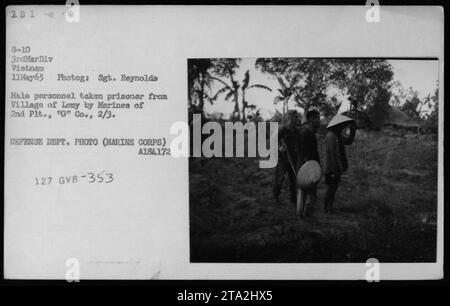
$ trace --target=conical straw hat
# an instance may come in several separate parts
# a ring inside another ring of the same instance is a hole
[[[328,128],[332,127],[345,122],[353,121],[354,120],[346,116],[341,114],[337,114],[332,118],[327,127]]]
[[[321,175],[321,169],[320,165],[317,161],[313,160],[310,160],[303,164],[302,166],[299,170],[297,176],[297,186],[302,189],[306,190],[313,187],[320,181]]]

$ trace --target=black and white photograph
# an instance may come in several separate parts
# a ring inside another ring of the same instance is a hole
[[[278,158],[273,168],[259,168],[259,157],[226,157],[221,154],[189,158],[190,262],[245,263],[358,263],[373,258],[381,262],[436,262],[437,183],[439,84],[439,64],[436,58],[410,59],[366,58],[211,58],[188,60],[189,108],[190,126],[195,125],[194,115],[201,118],[201,123],[216,122],[225,130],[226,122],[247,127],[242,143],[234,134],[234,149],[245,145],[245,153],[254,133],[260,133],[259,124],[278,123]],[[227,140],[206,143],[210,133],[202,134],[203,147],[226,146]]]

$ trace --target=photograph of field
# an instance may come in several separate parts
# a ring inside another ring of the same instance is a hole
[[[325,196],[330,186],[328,174],[324,173],[316,186],[316,203],[307,202],[305,216],[300,218],[291,194],[287,170],[279,182],[275,176],[276,168],[259,168],[260,157],[190,157],[189,162],[190,262],[243,263],[319,263],[364,262],[371,257],[383,262],[435,262],[437,233],[438,109],[438,59],[381,59],[359,58],[337,59],[303,58],[245,58],[240,59],[188,59],[189,115],[199,114],[204,122],[216,122],[223,126],[225,122],[278,122],[280,127],[291,124],[293,131],[300,131],[310,124],[307,115],[313,110],[320,114],[320,122],[314,130],[321,169],[326,170],[330,121],[340,113],[353,121],[356,133],[352,144],[344,146],[349,167],[339,175],[340,181],[334,199],[333,210],[329,212],[324,207]],[[277,168],[282,161],[298,170],[291,160],[280,153]],[[274,186],[281,181],[281,192],[277,198]],[[299,139],[300,148],[311,145]],[[292,114],[296,114],[299,118],[292,124]]]

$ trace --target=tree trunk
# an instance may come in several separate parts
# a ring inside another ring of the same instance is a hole
[[[289,110],[288,101],[289,101],[287,97],[285,100],[285,105],[286,111],[285,109],[286,114],[287,114]]]
[[[235,102],[234,113],[237,114],[237,120],[241,120],[241,117],[239,107],[239,99],[238,94],[236,91],[234,95]]]
[[[246,111],[245,113],[246,107],[245,94],[243,91],[242,96],[242,121],[245,122],[246,120]]]
[[[310,107],[309,103],[305,103],[304,106],[304,116],[306,117],[307,112],[308,112]]]
[[[204,79],[204,75],[202,72],[201,77],[201,90],[199,100],[199,109],[201,113],[203,113],[204,103],[204,86],[205,84]]]

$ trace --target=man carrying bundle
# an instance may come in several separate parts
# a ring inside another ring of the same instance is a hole
[[[289,180],[290,200],[292,203],[296,203],[296,172],[298,168],[299,142],[299,137],[298,118],[296,110],[290,110],[288,113],[288,122],[280,127],[278,130],[278,146],[279,152],[278,157],[278,161],[275,172],[275,176],[273,189],[274,197],[278,202],[285,173],[287,172]]]
[[[324,201],[324,209],[326,213],[332,212],[335,195],[339,184],[341,180],[341,174],[347,170],[348,166],[348,162],[345,150],[345,145],[349,145],[352,144],[355,136],[356,128],[354,120],[341,114],[337,114],[330,122],[327,127],[328,131],[325,140],[325,161],[324,166],[325,182],[328,186]],[[344,135],[343,130],[349,127],[350,131],[349,135]]]
[[[305,163],[309,161],[316,161],[320,166],[320,159],[318,151],[317,139],[315,134],[320,127],[320,113],[316,110],[311,110],[306,113],[306,120],[300,133],[300,143],[299,168]],[[301,218],[303,218],[305,211],[305,206],[307,198],[309,198],[309,206],[311,210],[311,214],[314,211],[317,193],[317,185],[315,185],[310,188],[306,190],[299,189],[299,204],[298,213]]]

